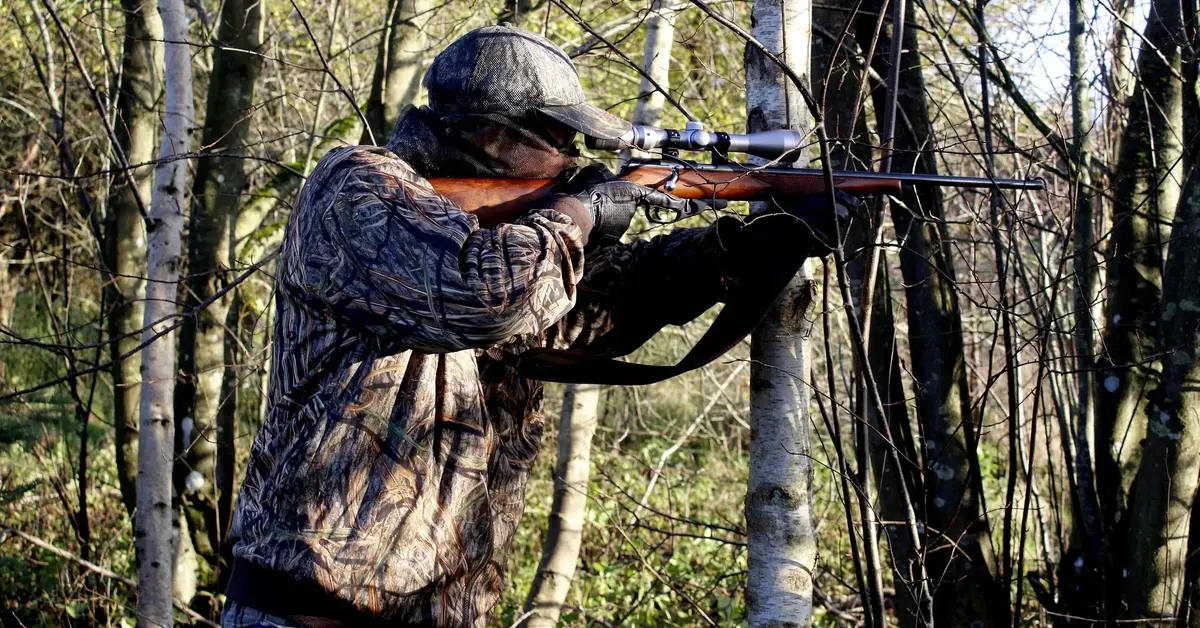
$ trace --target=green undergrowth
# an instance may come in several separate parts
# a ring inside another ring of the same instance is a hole
[[[718,420],[704,425],[668,458],[644,508],[637,508],[660,457],[696,415],[692,403],[663,403],[639,426],[617,411],[602,416],[592,456],[593,470],[582,554],[562,625],[705,626],[704,614],[721,626],[743,626],[746,561],[742,508],[748,469],[744,427]],[[39,410],[40,419],[17,415],[10,407],[0,422],[0,513],[4,528],[18,529],[79,556],[82,548],[70,522],[77,498],[73,470],[79,444],[67,406]],[[0,543],[0,626],[133,626],[135,597],[125,584],[97,575],[7,532]],[[135,577],[131,525],[119,498],[110,428],[99,424],[90,434],[89,516],[92,532],[91,561],[126,577]],[[510,556],[510,575],[491,625],[509,626],[517,619],[537,567],[551,501],[556,432],[549,430],[528,489],[529,501]],[[850,582],[849,563],[843,559],[841,513],[826,502],[831,497],[828,473],[817,467],[814,481],[815,515],[826,518],[821,526],[821,561],[839,572],[827,577],[819,572],[817,581],[836,591],[838,580]],[[818,625],[834,625],[818,608]],[[612,427],[613,420],[631,423],[619,430]],[[554,404],[557,390],[547,394]]]
[[[82,568],[76,562],[39,547],[11,532],[16,529],[80,557],[84,552],[72,521],[76,516],[78,495],[73,473],[79,441],[43,425],[40,433],[31,429],[19,432],[0,427],[0,544],[0,626],[134,626],[136,600],[128,586],[112,578],[101,576]],[[88,484],[88,519],[91,531],[90,561],[125,577],[134,578],[132,527],[117,490],[113,449],[110,436],[100,427],[90,433],[91,456]]]

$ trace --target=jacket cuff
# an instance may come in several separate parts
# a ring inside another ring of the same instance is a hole
[[[594,226],[594,219],[591,210],[575,197],[566,195],[556,195],[548,208],[567,216],[581,231],[582,235],[580,244],[586,246],[590,234]]]

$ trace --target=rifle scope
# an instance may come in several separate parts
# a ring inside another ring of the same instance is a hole
[[[779,159],[804,147],[804,135],[797,131],[789,130],[776,130],[747,134],[737,134],[705,131],[701,122],[689,121],[684,130],[663,129],[647,126],[635,126],[621,138],[610,140],[587,137],[585,143],[588,148],[599,150],[619,150],[623,148],[634,148],[646,151],[661,149],[668,152],[683,150],[714,150],[719,153],[744,153],[771,160]]]

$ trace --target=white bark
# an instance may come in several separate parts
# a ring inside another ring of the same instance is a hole
[[[174,434],[173,403],[175,380],[175,335],[169,332],[143,349],[141,372],[143,384],[141,393],[135,541],[138,559],[138,627],[172,626],[172,491],[171,476]],[[158,0],[166,42],[165,53],[166,73],[164,126],[148,221],[148,276],[142,340],[149,341],[165,327],[173,323],[180,269],[184,198],[186,189],[187,161],[170,159],[190,151],[190,134],[194,124],[193,88],[186,12],[182,0]]]
[[[430,53],[427,25],[434,9],[434,3],[430,0],[402,0],[399,4],[390,44],[388,66],[386,70],[384,92],[385,120],[393,125],[404,107],[420,99],[422,92],[423,61]],[[380,140],[386,142],[387,136]]]
[[[172,515],[172,524],[171,539],[173,546],[173,575],[172,590],[175,599],[189,604],[196,595],[199,587],[198,560],[186,517],[176,510]]]
[[[665,0],[654,0],[651,7],[651,15],[647,24],[643,63],[643,70],[664,88],[669,88],[669,72],[677,9]],[[636,124],[656,125],[661,117],[666,97],[644,76],[638,89],[640,97],[635,109],[634,118]]]
[[[654,87],[651,78],[665,89],[669,89],[669,72],[675,27],[675,19],[678,12],[685,5],[679,5],[669,0],[653,0],[646,26],[646,40],[644,48],[642,69],[645,74],[642,78],[639,89],[639,95],[632,121],[635,125],[657,126],[660,122],[665,102],[665,95]],[[627,161],[632,153],[626,149],[621,152],[621,162]],[[644,151],[635,151],[632,155],[640,158],[648,156]]]
[[[590,449],[597,422],[599,385],[569,385],[565,391],[558,440],[558,456],[555,470],[554,495],[541,561],[525,605],[525,626],[532,628],[553,628],[557,623],[576,569],[585,519],[588,483],[590,472]]]
[[[422,99],[423,62],[429,55],[430,42],[427,25],[435,9],[433,0],[393,0],[388,3],[387,26],[381,36],[374,76],[365,114],[369,127],[364,129],[360,143],[374,142],[378,145],[386,145],[401,111],[407,106]]]
[[[810,500],[812,468],[809,458],[808,333],[808,311],[812,302],[813,286],[810,266],[806,263],[752,335],[750,474],[745,506],[747,525],[748,559],[747,606],[750,626],[809,626],[812,618],[812,576],[816,550]],[[811,120],[797,89],[771,61],[751,49],[746,60],[748,132],[780,127],[811,131]],[[752,9],[753,35],[801,75],[807,77],[812,27],[811,0],[756,0]]]

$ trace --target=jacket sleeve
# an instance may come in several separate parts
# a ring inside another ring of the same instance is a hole
[[[634,351],[667,325],[684,325],[715,305],[737,298],[742,279],[780,256],[824,254],[809,224],[793,215],[779,212],[750,219],[723,217],[706,227],[678,229],[651,239],[608,246],[589,254],[587,269],[580,282],[577,304],[547,335],[543,344],[556,348],[567,348],[618,357]]]
[[[576,279],[582,268],[582,233],[565,215],[549,210],[535,210],[516,222],[482,230],[476,218],[439,195],[405,163],[383,149],[355,147],[328,154],[307,183],[286,235],[280,285],[302,302],[363,327],[382,339],[404,348],[430,352],[445,352],[489,346],[517,334],[538,334],[561,318],[574,304]]]
[[[585,349],[590,352],[612,355],[623,355],[635,349],[666,325],[683,325],[726,298],[731,279],[726,272],[728,253],[722,246],[718,225],[702,228],[681,228],[650,239],[610,245],[589,252],[587,270],[581,281],[576,306],[548,333],[545,344],[557,348]]]

